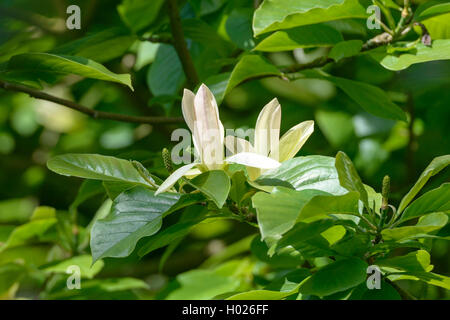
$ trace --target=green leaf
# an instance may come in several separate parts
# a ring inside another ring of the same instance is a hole
[[[136,187],[123,193],[114,200],[111,211],[106,218],[96,221],[93,226],[91,232],[91,249],[94,262],[103,257],[126,257],[133,251],[137,243],[141,238],[153,235],[161,228],[163,214],[173,206],[179,200],[179,195],[175,194],[165,193],[155,196],[154,192],[142,187]]]
[[[350,138],[354,136],[354,132],[352,116],[348,113],[337,111],[332,111],[318,110],[315,115],[316,122],[324,136],[329,141],[331,145],[337,149],[343,145],[350,140]]]
[[[227,298],[226,300],[280,300],[288,296],[293,294],[296,290],[295,289],[290,292],[284,292],[265,290],[252,290],[245,292],[239,293]]]
[[[404,270],[405,271],[409,271],[413,272],[418,271],[429,271],[430,261],[430,255],[427,251],[423,250],[419,250],[414,252],[409,253],[403,256],[398,256],[390,258],[384,259],[377,259],[375,263],[378,266],[383,267],[387,267]]]
[[[359,213],[358,208],[359,192],[350,192],[343,195],[334,196],[336,195],[319,195],[312,198],[302,209],[297,219],[298,222],[306,220],[313,218],[315,219],[319,217],[326,217],[330,215],[338,215],[343,214],[358,215]]]
[[[92,257],[89,255],[80,255],[61,261],[54,262],[50,264],[40,267],[40,269],[48,273],[57,273],[66,274],[69,267],[76,266],[80,268],[80,274],[82,278],[92,279],[93,277],[101,271],[104,265],[103,261],[98,261],[92,264]]]
[[[145,0],[124,0],[117,8],[120,16],[125,23],[133,32],[137,32],[143,29],[151,24],[158,16],[159,11],[161,7],[164,4],[164,0],[154,0],[150,2]]]
[[[29,75],[33,78],[49,82],[57,76],[62,75],[74,74],[79,76],[124,84],[133,89],[131,82],[131,78],[129,74],[116,74],[110,71],[102,65],[94,61],[82,57],[44,53],[27,53],[14,56],[8,61],[7,71],[17,73]]]
[[[405,280],[412,280],[419,281],[417,280],[423,281],[429,284],[440,287],[450,290],[450,277],[430,272],[406,272],[399,275],[391,275],[387,277],[392,281]]]
[[[128,30],[123,27],[114,27],[88,35],[76,40],[67,43],[50,51],[49,53],[61,55],[66,55],[83,57],[101,63],[109,61],[115,58],[120,57],[127,51],[136,40],[135,36],[130,35]]]
[[[254,49],[258,51],[272,52],[293,50],[299,48],[322,47],[331,46],[338,43],[343,40],[341,33],[335,29],[327,25],[321,24],[315,25],[308,25],[282,31],[278,31],[272,34],[260,42]]]
[[[366,207],[369,207],[368,196],[367,192],[354,166],[352,162],[346,154],[342,152],[338,152],[336,156],[336,160],[335,165],[338,173],[340,184],[345,188],[350,191],[354,191],[359,193],[361,201],[363,202]]]
[[[401,297],[395,288],[384,280],[382,280],[380,286],[382,287],[379,289],[368,289],[366,283],[361,284],[353,290],[348,300],[401,300]]]
[[[355,258],[348,258],[350,259],[339,260],[327,265],[320,269],[314,274],[303,282],[299,291],[303,295],[315,295],[321,297],[329,295],[355,287],[366,280],[366,270],[368,266],[367,263],[362,260]]]
[[[181,87],[185,80],[185,76],[182,67],[181,63],[173,46],[165,44],[161,44],[158,49],[154,62],[150,66],[147,76],[147,83],[154,96],[168,96],[175,95]]]
[[[298,222],[288,231],[287,231],[277,243],[277,248],[283,248],[287,246],[291,246],[294,248],[301,248],[301,243],[316,237],[333,226],[333,221],[330,219],[324,219],[308,223]]]
[[[432,161],[422,173],[419,178],[414,185],[410,190],[402,199],[398,208],[397,212],[400,214],[408,205],[422,188],[425,184],[430,178],[438,173],[449,165],[450,165],[450,155],[443,155],[445,156],[436,157]]]
[[[340,186],[336,169],[334,165],[335,161],[334,157],[319,156],[315,155],[313,156],[297,157],[284,162],[278,168],[265,172],[255,181],[259,184],[265,186],[282,186],[299,190],[312,189],[319,190],[336,195],[342,195],[348,191]]]
[[[58,222],[55,215],[55,210],[53,209],[52,213],[47,210],[40,217],[38,213],[34,219],[29,222],[19,226],[14,229],[10,234],[6,242],[2,245],[0,245],[0,252],[5,250],[5,249],[14,247],[21,246],[30,242],[33,240],[42,238],[47,231]],[[36,209],[39,210],[39,207]]]
[[[232,183],[229,196],[238,206],[238,208],[241,204],[241,200],[242,202],[248,194],[248,193],[250,189],[246,183],[247,179],[246,175],[245,175],[244,171],[235,171],[231,177],[231,179]]]
[[[225,27],[228,35],[233,43],[239,48],[245,50],[250,50],[256,45],[253,38],[252,25],[252,18],[253,10],[249,8],[235,8],[231,13],[226,21]]]
[[[393,240],[398,241],[404,239],[409,239],[413,238],[422,237],[429,233],[440,229],[447,224],[448,218],[446,214],[438,212],[423,216],[415,226],[408,226],[400,227],[389,229],[384,229],[381,233],[384,240]]]
[[[215,75],[214,75],[208,78],[204,82],[214,95],[216,99],[217,104],[220,105],[223,100],[224,97],[226,92],[229,80],[230,80],[231,72],[224,72],[226,73],[222,73]]]
[[[47,163],[47,167],[51,170],[59,174],[89,179],[94,179],[106,181],[114,181],[138,184],[143,185],[148,187],[152,187],[139,173],[130,161],[109,156],[105,156],[96,154],[66,154],[52,157]]]
[[[15,199],[11,199],[0,201],[0,224],[5,223],[23,223],[27,221],[31,216],[36,205],[32,199],[28,198],[17,198]]]
[[[8,291],[16,282],[20,281],[27,271],[25,267],[19,264],[13,263],[9,263],[0,266],[0,297],[2,297],[4,293]]]
[[[333,47],[328,55],[328,57],[336,61],[337,62],[344,58],[346,58],[351,57],[356,55],[361,51],[363,43],[361,40],[349,40],[347,41],[343,41],[338,43]]]
[[[231,184],[229,178],[224,171],[218,170],[213,170],[201,174],[188,182],[190,184],[202,192],[216,204],[218,208],[222,208],[228,196],[230,189]]]
[[[330,81],[343,91],[367,112],[379,117],[389,119],[406,121],[406,116],[403,110],[393,103],[385,92],[379,88],[366,83],[356,81],[338,77],[331,76],[321,71],[315,70],[308,70],[301,72],[306,78],[320,79]]]
[[[410,205],[406,208],[401,217],[400,220],[402,222],[424,215],[435,212],[443,212],[445,213],[450,212],[450,183],[445,183],[438,188],[430,191],[421,196]]]
[[[259,192],[252,197],[253,206],[256,207],[258,224],[260,229],[262,239],[268,238],[278,238],[283,234],[293,227],[303,207],[310,200],[316,195],[325,194],[325,192],[318,190],[306,190],[298,191],[281,187],[275,187],[271,193]]]
[[[287,29],[299,26],[349,18],[367,18],[366,5],[361,3],[357,0],[326,0],[322,1],[308,0],[301,1],[291,0],[265,0],[259,8],[255,12],[253,22],[253,30],[255,35],[257,35],[275,30],[283,29]]]
[[[418,21],[422,21],[430,18],[450,12],[450,3],[441,3],[439,4],[430,6],[424,10],[421,10],[418,14],[416,11],[415,20]]]
[[[415,48],[404,53],[397,55],[387,54],[375,52],[370,55],[384,67],[389,70],[396,71],[403,70],[414,64],[440,60],[446,60],[450,59],[450,39],[440,39],[432,41],[432,47],[424,45],[421,43],[417,44]]]
[[[242,57],[236,65],[231,73],[229,82],[225,91],[225,94],[227,94],[235,87],[241,83],[252,79],[256,79],[262,76],[266,76],[270,75],[277,76],[281,76],[281,73],[276,67],[261,56],[252,54],[247,54]]]
[[[84,203],[87,200],[97,195],[104,193],[104,189],[101,181],[99,180],[85,180],[81,185],[78,191],[77,195],[75,199],[70,206],[69,210],[76,210],[80,204]]]

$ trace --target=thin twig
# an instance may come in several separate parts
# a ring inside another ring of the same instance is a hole
[[[51,95],[44,92],[29,88],[22,85],[5,82],[0,79],[0,87],[6,90],[25,93],[34,98],[35,98],[52,102],[59,104],[78,111],[87,115],[95,119],[103,119],[135,123],[158,124],[169,124],[182,122],[184,120],[179,117],[151,117],[133,116],[100,111],[94,110],[69,100],[68,100]]]
[[[181,20],[176,0],[168,0],[168,12],[173,38],[173,43],[181,62],[186,77],[187,79],[188,85],[192,90],[199,82],[199,78],[194,65],[186,43],[182,27]]]

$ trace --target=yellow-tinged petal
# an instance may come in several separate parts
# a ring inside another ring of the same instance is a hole
[[[195,117],[194,136],[198,136],[199,152],[201,156],[202,162],[208,165],[223,162],[224,128],[219,118],[218,108],[213,93],[208,89],[206,85],[202,84],[195,96],[194,103]]]
[[[226,136],[225,139],[225,145],[227,149],[232,153],[230,154],[235,154],[243,152],[255,152],[253,147],[250,142],[244,139],[234,136]]]
[[[199,164],[197,163],[192,163],[186,165],[179,168],[170,175],[160,186],[155,193],[155,195],[159,195],[158,194],[166,191],[172,187],[176,182],[188,172],[195,166]]]
[[[281,107],[277,99],[274,98],[262,109],[258,117],[255,128],[255,132],[254,147],[257,153],[267,156],[272,149],[276,149],[278,147],[279,135],[281,119]]]
[[[226,158],[225,161],[229,163],[235,163],[240,164],[251,167],[263,169],[273,169],[279,167],[281,164],[277,161],[266,156],[261,155],[256,153],[242,152]]]
[[[279,161],[282,162],[293,158],[313,132],[314,130],[314,121],[309,120],[300,123],[290,129],[284,134],[280,140],[279,145]]]

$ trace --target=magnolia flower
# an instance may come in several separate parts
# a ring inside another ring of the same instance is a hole
[[[281,116],[281,107],[276,97],[266,105],[261,111],[258,117],[255,128],[253,146],[248,140],[233,136],[227,136],[225,142],[227,149],[236,154],[243,152],[255,153],[263,156],[267,156],[277,161],[282,162],[293,158],[314,131],[314,121],[311,120],[302,122],[291,128],[279,139]],[[248,171],[249,175],[252,180],[256,179],[263,171],[259,168],[248,166]]]
[[[182,111],[184,119],[192,134],[196,158],[193,163],[188,164],[181,167],[172,173],[160,186],[155,193],[156,195],[169,189],[181,178],[184,176],[192,177],[208,170],[219,170],[224,168],[227,163],[237,163],[263,169],[270,169],[278,167],[280,163],[273,159],[259,154],[242,152],[224,160],[224,128],[219,118],[219,114],[217,104],[213,95],[206,85],[202,84],[195,95],[189,90],[185,89],[182,100]]]

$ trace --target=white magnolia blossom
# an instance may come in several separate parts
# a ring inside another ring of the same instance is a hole
[[[253,153],[269,157],[279,162],[283,162],[294,157],[304,144],[314,130],[314,121],[311,120],[302,122],[288,130],[280,139],[281,107],[276,97],[266,105],[261,111],[258,117],[255,128],[253,146],[248,140],[233,136],[227,136],[225,142],[226,147],[237,156],[242,153]],[[264,170],[247,164],[249,176],[252,180],[256,179]]]
[[[191,177],[206,171],[211,170],[223,169],[226,163],[237,163],[262,169],[272,169],[277,167],[281,164],[273,159],[258,153],[242,152],[224,160],[224,128],[220,120],[217,104],[213,95],[206,85],[202,84],[195,95],[189,90],[185,89],[182,100],[182,111],[184,119],[193,135],[193,141],[196,154],[196,158],[193,163],[188,164],[181,167],[172,173],[160,186],[155,194],[158,194],[171,188],[178,180],[184,176]]]

